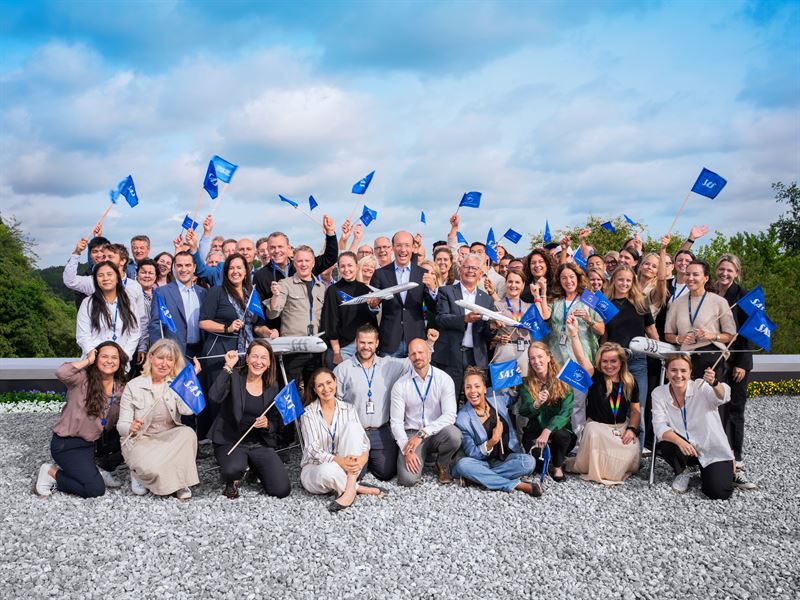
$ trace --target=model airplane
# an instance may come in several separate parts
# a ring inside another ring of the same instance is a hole
[[[264,338],[271,346],[275,354],[300,353],[322,353],[326,351],[327,347],[325,343],[320,337],[314,336],[287,336],[270,339]]]
[[[630,350],[636,352],[643,353],[654,358],[663,359],[669,355],[680,352],[680,348],[674,345],[645,337],[638,336],[631,339],[629,346]]]
[[[497,312],[467,301],[465,300],[456,300],[455,303],[469,312],[475,312],[480,314],[482,319],[486,321],[491,320],[497,321],[512,327],[520,327],[520,323],[509,317]]]
[[[373,291],[356,297],[352,297],[339,290],[338,294],[343,301],[340,306],[348,306],[361,304],[373,299],[387,300],[392,298],[396,294],[410,290],[420,285],[414,281],[409,283],[401,284],[382,289],[378,289],[371,286],[367,286]]]

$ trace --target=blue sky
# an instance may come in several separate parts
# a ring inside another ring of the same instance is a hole
[[[524,234],[542,231],[546,217],[554,229],[581,224],[588,214],[615,216],[624,212],[645,223],[652,235],[662,235],[703,166],[726,176],[729,185],[715,201],[692,197],[677,229],[701,222],[727,233],[760,230],[780,214],[769,183],[797,181],[800,167],[800,9],[798,2],[294,2],[1,2],[4,18],[0,28],[0,206],[4,217],[16,216],[36,242],[41,266],[64,263],[77,238],[87,233],[107,205],[108,188],[131,172],[142,202],[134,209],[116,206],[106,222],[106,236],[123,242],[139,232],[152,235],[155,252],[170,248],[185,213],[192,213],[209,158],[216,153],[241,166],[215,215],[219,234],[258,237],[280,228],[294,241],[322,245],[318,228],[277,201],[277,193],[302,201],[311,193],[339,224],[355,206],[350,186],[373,168],[377,174],[363,201],[379,212],[365,239],[402,228],[419,230],[419,210],[427,214],[426,243],[445,236],[446,222],[465,190],[483,191],[482,209],[462,211],[465,237],[484,240],[490,224],[500,233],[510,226]],[[512,254],[527,248],[527,236],[516,246],[507,244]],[[213,205],[206,196],[201,214]]]

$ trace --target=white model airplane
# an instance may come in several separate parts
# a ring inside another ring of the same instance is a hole
[[[497,312],[467,301],[465,300],[456,300],[455,303],[469,312],[475,312],[480,314],[484,321],[493,320],[498,321],[506,325],[513,327],[520,327],[520,323],[509,317]]]
[[[392,298],[396,294],[413,289],[419,285],[417,282],[408,282],[410,283],[401,284],[382,289],[378,289],[371,286],[367,286],[373,291],[356,297],[352,297],[339,290],[338,294],[343,301],[341,306],[348,306],[361,304],[373,299],[387,300]]]
[[[645,337],[638,336],[631,339],[629,345],[629,349],[635,352],[643,353],[654,358],[663,359],[671,354],[680,353],[680,348],[674,345]]]
[[[264,338],[271,346],[275,354],[300,353],[322,353],[326,351],[327,347],[325,343],[320,337],[314,336],[287,336],[273,339]]]

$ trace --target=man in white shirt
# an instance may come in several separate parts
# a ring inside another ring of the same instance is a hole
[[[453,481],[450,471],[455,456],[461,445],[462,434],[454,424],[456,415],[456,399],[453,381],[445,372],[430,365],[431,352],[424,339],[414,339],[408,345],[408,357],[413,368],[399,379],[392,388],[390,416],[391,429],[400,452],[397,463],[398,483],[404,486],[412,486],[420,480],[423,463],[430,452],[438,453],[436,468],[440,483],[447,484]]]

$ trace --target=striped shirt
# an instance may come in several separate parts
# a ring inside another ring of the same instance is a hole
[[[306,407],[301,419],[301,428],[304,445],[301,463],[301,468],[309,464],[320,464],[332,462],[336,454],[341,434],[347,426],[355,425],[363,430],[354,407],[337,399],[331,425],[329,426],[324,417],[319,400],[313,402]],[[366,433],[363,433],[363,442],[362,453],[368,451],[370,447]]]

